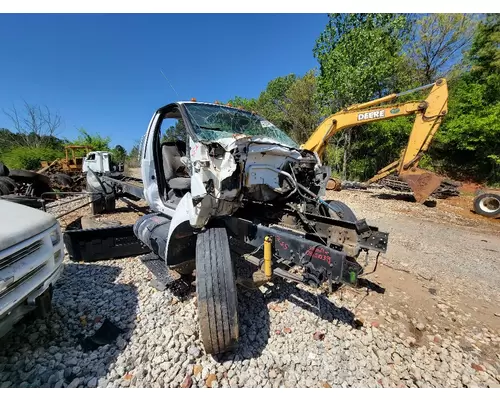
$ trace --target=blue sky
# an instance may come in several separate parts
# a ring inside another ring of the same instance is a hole
[[[0,17],[0,55],[0,127],[13,128],[11,123],[1,110],[14,106],[21,106],[23,99],[32,104],[47,105],[50,109],[58,111],[65,122],[59,136],[71,139],[77,136],[79,127],[111,137],[112,145],[121,144],[129,150],[144,133],[154,111],[161,106],[179,99],[161,73],[162,69],[183,101],[195,97],[201,101],[224,101],[234,96],[256,97],[271,79],[290,73],[303,74],[317,65],[312,52],[315,41],[326,25],[327,16],[322,14],[210,14],[108,15],[100,14],[49,15],[2,15]]]

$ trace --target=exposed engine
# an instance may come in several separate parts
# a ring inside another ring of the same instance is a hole
[[[260,152],[257,156],[251,152],[244,163],[245,178],[243,194],[246,200],[268,203],[278,203],[289,202],[301,197],[298,184],[302,185],[317,195],[324,189],[323,184],[327,181],[328,175],[325,168],[320,166],[314,154],[310,152],[293,150],[288,154],[283,154],[283,148],[275,148],[264,152]]]

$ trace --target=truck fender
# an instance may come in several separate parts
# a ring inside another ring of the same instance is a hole
[[[192,202],[192,197],[190,193],[186,193],[177,206],[171,222],[167,240],[165,256],[164,258],[168,266],[180,264],[195,258],[196,235],[193,228],[190,223],[190,215],[193,209]]]

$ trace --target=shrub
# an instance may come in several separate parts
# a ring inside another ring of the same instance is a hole
[[[62,151],[47,147],[27,148],[29,147],[14,147],[0,154],[0,160],[11,169],[20,169],[37,170],[41,168],[41,161],[44,160],[50,163],[56,159],[64,157],[64,152]]]

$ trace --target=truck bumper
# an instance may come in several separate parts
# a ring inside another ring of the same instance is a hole
[[[235,217],[226,219],[226,226],[231,236],[243,242],[256,247],[262,246],[266,237],[272,238],[272,257],[279,259],[304,267],[306,271],[304,275],[305,281],[318,285],[324,282],[339,282],[356,285],[357,277],[363,273],[363,267],[351,258],[347,257],[346,253],[306,238],[306,234],[277,226],[265,226]],[[370,244],[365,247],[375,248],[379,251],[385,251],[387,244],[387,234],[382,232],[374,231],[370,239]]]
[[[65,266],[60,262],[56,269],[54,269],[50,276],[46,279],[35,289],[0,316],[0,337],[1,337],[8,333],[16,323],[20,321],[25,315],[31,312],[35,312],[38,317],[43,317],[47,314],[51,307],[52,291],[55,283],[60,277]]]

